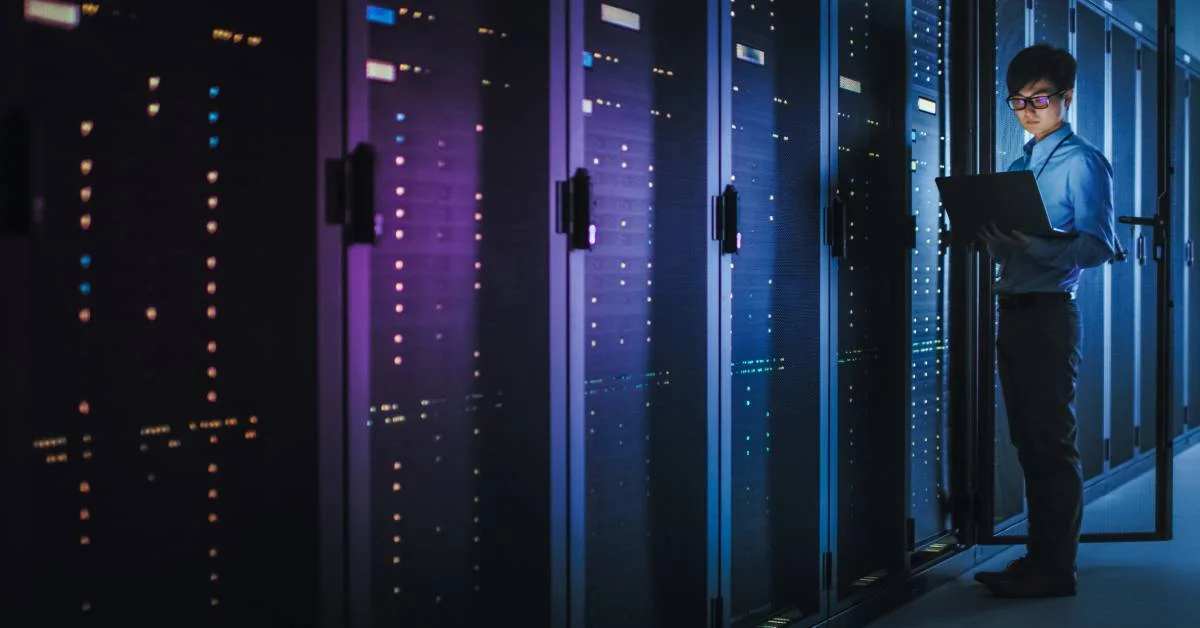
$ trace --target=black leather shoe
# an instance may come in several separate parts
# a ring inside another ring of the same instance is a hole
[[[1075,596],[1077,591],[1077,577],[1074,573],[1068,576],[1057,576],[1038,569],[1027,568],[1012,577],[998,579],[986,584],[988,589],[999,597],[1008,598],[1046,598]]]
[[[1003,580],[1008,580],[1020,576],[1023,572],[1027,570],[1030,564],[1029,556],[1023,556],[1008,563],[1006,569],[1002,571],[985,571],[977,572],[974,576],[975,580],[986,585]]]

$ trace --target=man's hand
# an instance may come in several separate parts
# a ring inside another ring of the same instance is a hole
[[[993,223],[989,223],[980,230],[979,239],[985,243],[995,246],[1008,248],[1015,250],[1022,250],[1028,247],[1031,243],[1031,239],[1020,231],[1014,230],[1009,234],[1005,234]]]

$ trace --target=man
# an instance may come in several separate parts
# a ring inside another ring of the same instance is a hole
[[[1028,509],[1029,541],[1026,555],[1001,572],[981,573],[975,577],[1000,597],[1043,597],[1075,595],[1077,581],[1076,560],[1082,517],[1082,468],[1078,449],[1075,399],[1078,369],[1082,359],[1080,310],[1074,298],[1082,271],[1109,262],[1115,255],[1111,166],[1100,150],[1073,131],[1066,118],[1073,99],[1077,63],[1067,51],[1039,44],[1020,51],[1007,70],[1008,104],[1025,130],[1034,136],[1008,169],[1033,171],[1052,226],[1075,235],[1062,239],[1032,237],[1019,232],[1003,233],[992,224],[979,236],[1002,269],[995,286],[1000,308],[997,351],[1000,380],[1008,412],[1010,433],[1024,473]]]

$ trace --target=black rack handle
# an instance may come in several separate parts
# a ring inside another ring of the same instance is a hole
[[[572,250],[591,250],[595,247],[597,231],[591,219],[591,178],[588,170],[582,167],[577,169],[573,176],[567,181],[558,181],[557,188],[559,211],[559,232],[568,235],[568,247]]]
[[[1139,226],[1151,228],[1153,237],[1154,249],[1157,254],[1158,248],[1158,243],[1164,235],[1164,225],[1162,220],[1157,216],[1126,216],[1118,216],[1118,223],[1134,226]],[[1139,264],[1144,264],[1146,259],[1145,250],[1144,234],[1139,236],[1137,244],[1137,256]]]
[[[714,197],[714,239],[720,242],[720,249],[722,254],[738,254],[741,247],[741,234],[739,228],[739,206],[740,196],[735,186],[728,184],[720,196]]]
[[[348,157],[347,185],[347,235],[351,243],[375,245],[382,234],[382,217],[376,210],[375,189],[377,154],[373,145],[366,143],[359,143]]]
[[[382,235],[382,215],[376,211],[376,194],[377,152],[373,145],[361,142],[346,157],[327,160],[325,164],[326,184],[326,223],[333,225],[341,225],[345,228],[344,239],[347,244],[377,244]]]
[[[32,231],[35,207],[34,176],[34,149],[32,120],[28,113],[18,108],[13,108],[5,113],[0,123],[0,234],[27,235]]]

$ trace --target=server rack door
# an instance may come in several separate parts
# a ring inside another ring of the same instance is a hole
[[[1157,279],[1159,256],[1154,230],[1147,226],[1137,226],[1137,238],[1135,242],[1140,285],[1136,297],[1139,301],[1140,317],[1139,327],[1140,343],[1136,364],[1140,372],[1138,387],[1138,421],[1136,430],[1139,453],[1146,454],[1154,451],[1157,431],[1157,413],[1156,404],[1158,369],[1156,354],[1158,322],[1157,309],[1159,294]],[[1137,154],[1140,160],[1140,184],[1141,192],[1139,217],[1152,218],[1157,214],[1158,190],[1158,98],[1159,82],[1157,73],[1158,59],[1157,49],[1142,41],[1140,48],[1139,78],[1140,82],[1140,149]]]
[[[1126,261],[1112,265],[1111,273],[1111,325],[1110,416],[1108,446],[1108,462],[1110,469],[1117,469],[1134,458],[1136,446],[1137,404],[1138,297],[1140,293],[1137,277],[1140,272],[1140,265],[1135,227],[1118,226],[1116,234],[1127,252]],[[1110,96],[1111,124],[1109,154],[1113,167],[1113,188],[1114,210],[1120,214],[1135,214],[1138,206],[1138,184],[1140,177],[1138,141],[1138,49],[1134,36],[1114,23],[1110,31],[1110,65],[1111,69]]]
[[[515,617],[531,626],[549,624],[551,399],[551,252],[550,3],[530,4],[519,13],[490,0],[459,0],[429,9],[389,4],[349,3],[349,142],[367,141],[375,150],[374,213],[377,241],[349,251],[348,349],[353,387],[366,384],[365,397],[351,396],[351,464],[358,465],[350,504],[351,540],[366,543],[352,552],[350,585],[356,625],[436,624],[481,625],[495,617]],[[366,367],[365,381],[358,381],[353,369]]]
[[[731,391],[731,495],[731,618],[735,627],[776,621],[813,622],[822,616],[822,441],[823,336],[821,218],[823,143],[822,24],[829,19],[821,6],[750,5],[733,7],[730,48],[724,55],[732,66],[730,163],[733,183],[739,192],[740,252],[727,258],[729,283],[722,289],[722,318],[730,319]]]
[[[1186,384],[1187,388],[1187,416],[1189,429],[1200,427],[1200,325],[1194,319],[1200,315],[1200,269],[1196,264],[1196,248],[1200,240],[1200,201],[1196,197],[1200,192],[1196,187],[1200,177],[1200,96],[1200,78],[1192,74],[1189,78],[1190,93],[1188,109],[1189,130],[1189,166],[1188,170],[1189,190],[1187,221],[1188,240],[1186,246],[1184,271],[1187,277],[1187,296],[1184,300],[1188,309],[1185,319],[1188,353]]]
[[[22,542],[34,551],[21,617],[35,626],[108,625],[144,626],[284,623],[311,626],[317,611],[315,477],[302,471],[315,463],[315,213],[315,2],[286,4],[296,24],[276,20],[281,3],[213,2],[191,7],[187,21],[159,3],[127,1],[99,5],[30,0],[19,15],[25,71],[18,94],[33,132],[36,212],[27,236],[22,292],[8,295],[28,315],[19,331],[27,339],[25,404],[4,421],[21,423],[32,499],[15,505],[16,515],[32,522]]]
[[[1169,538],[1168,520],[1171,507],[1169,461],[1157,450],[1154,423],[1157,386],[1155,366],[1160,356],[1154,324],[1158,313],[1157,276],[1145,270],[1157,262],[1148,227],[1136,224],[1128,237],[1123,227],[1117,233],[1129,246],[1128,274],[1115,267],[1084,270],[1094,276],[1080,283],[1080,307],[1083,312],[1084,334],[1100,335],[1100,342],[1084,342],[1084,362],[1100,362],[1081,369],[1076,399],[1082,467],[1086,484],[1082,542],[1142,541]],[[1069,29],[1078,62],[1075,131],[1094,144],[1098,138],[1113,157],[1114,209],[1118,216],[1153,216],[1158,195],[1156,150],[1161,131],[1156,127],[1159,93],[1154,77],[1156,61],[1152,47],[1116,26],[1109,44],[1107,17],[1082,2],[1072,7],[1066,22],[1054,19],[1056,2],[1036,2],[1025,32],[1035,40],[1063,46],[1059,26]],[[1020,463],[1002,456],[999,441],[995,457],[980,464],[994,466],[994,494],[984,500],[992,510],[990,520],[981,522],[980,543],[1013,544],[1027,542],[1027,524],[1018,501],[1025,490]],[[1004,12],[1001,5],[997,15],[999,31],[1017,30],[1018,9]],[[1132,479],[1138,479],[1123,497],[1104,495]],[[1111,363],[1120,356],[1132,356],[1132,369]],[[1004,68],[1013,54],[998,49],[998,60]],[[1133,396],[1103,389],[1133,387]],[[1016,512],[1000,510],[1003,504],[1018,505]],[[1114,463],[1113,447],[1119,447],[1120,460]],[[1004,142],[1003,128],[996,141]],[[1000,118],[1011,114],[1002,108]]]
[[[836,471],[834,476],[836,536],[835,586],[838,604],[845,605],[906,569],[908,497],[905,493],[908,461],[908,378],[911,358],[909,288],[913,278],[908,266],[913,228],[908,198],[909,149],[906,102],[893,95],[909,93],[907,57],[894,52],[908,47],[908,4],[879,8],[845,0],[838,2],[836,49],[839,79],[837,130],[836,207],[840,208],[832,222],[842,228],[834,273],[837,288]]]
[[[591,178],[590,249],[573,254],[572,264],[580,265],[571,307],[581,307],[582,325],[573,341],[582,346],[582,396],[571,401],[582,405],[582,475],[572,482],[582,498],[581,545],[584,594],[572,603],[585,605],[585,622],[593,626],[660,625],[704,625],[709,613],[708,554],[708,440],[710,413],[708,342],[711,304],[716,302],[708,282],[712,245],[710,168],[716,164],[709,128],[716,109],[710,105],[709,24],[716,16],[709,3],[680,0],[642,0],[615,4],[585,0],[579,3],[582,34],[582,102],[582,134],[574,137]]]
[[[989,409],[995,415],[990,430],[981,430],[980,437],[991,436],[993,442],[982,441],[980,445],[992,450],[992,463],[982,477],[991,478],[990,485],[993,499],[984,507],[992,510],[990,520],[983,525],[995,530],[1007,527],[1024,514],[1024,478],[1009,429],[1007,408],[999,379],[995,354],[993,349],[998,316],[995,299],[991,299],[980,311],[991,318],[990,325],[983,326],[990,332],[983,340],[989,347],[980,354],[990,356],[989,364],[980,366],[981,372],[991,373],[993,408],[980,408],[985,417]],[[1026,0],[997,0],[996,5],[996,119],[995,150],[996,171],[1007,170],[1014,161],[1023,157],[1022,147],[1027,135],[1018,120],[1011,113],[1006,102],[1009,92],[1005,78],[1006,68],[1016,54],[1027,45],[1027,23]],[[992,263],[992,279],[999,279],[999,264]]]
[[[1187,209],[1186,184],[1188,170],[1186,159],[1189,148],[1188,138],[1189,128],[1187,122],[1189,97],[1187,88],[1188,78],[1181,59],[1177,58],[1175,68],[1174,105],[1172,111],[1172,133],[1173,137],[1171,162],[1173,172],[1171,202],[1171,253],[1169,262],[1172,268],[1171,281],[1172,321],[1173,333],[1176,349],[1173,356],[1171,377],[1174,383],[1172,390],[1172,434],[1177,437],[1183,435],[1186,430],[1186,418],[1184,404],[1187,387],[1184,375],[1189,352],[1184,344],[1187,306],[1184,299],[1186,243],[1187,237],[1185,217]]]
[[[953,19],[947,4],[931,0],[911,1],[911,55],[910,88],[907,105],[910,124],[910,202],[915,230],[911,258],[911,347],[909,421],[909,541],[912,549],[922,550],[913,557],[914,563],[931,561],[953,545],[934,543],[950,529],[947,435],[949,404],[949,258],[942,237],[946,221],[940,209],[935,177],[949,175],[948,150],[949,129],[948,82],[946,67],[948,19]]]
[[[1105,451],[1108,428],[1106,413],[1106,399],[1111,389],[1106,374],[1107,352],[1110,344],[1107,332],[1110,321],[1109,308],[1112,304],[1111,279],[1111,264],[1082,270],[1076,296],[1082,323],[1081,361],[1078,370],[1076,397],[1077,442],[1081,458],[1083,479],[1086,484],[1102,475],[1106,469]],[[1073,53],[1077,61],[1077,74],[1071,107],[1076,135],[1104,152],[1108,125],[1107,114],[1107,29],[1105,17],[1081,4],[1075,12]]]

